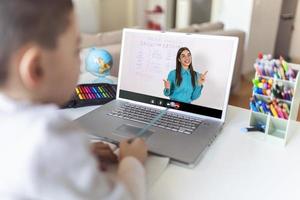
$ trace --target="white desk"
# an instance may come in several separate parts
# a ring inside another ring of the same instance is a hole
[[[240,128],[247,126],[250,112],[247,110],[231,106],[229,106],[228,115],[225,126],[222,132],[195,169],[187,169],[171,164],[167,168],[156,183],[152,187],[149,192],[150,199],[159,200],[175,200],[179,199],[186,200],[259,200],[289,200],[300,199],[300,123],[297,133],[295,133],[289,144],[285,147],[267,143],[248,136],[240,132]],[[62,111],[73,118],[76,118],[96,108],[97,107],[88,107],[90,108],[70,109]]]

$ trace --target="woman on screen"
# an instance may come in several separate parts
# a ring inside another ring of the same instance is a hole
[[[176,69],[169,72],[167,80],[163,80],[164,82],[164,95],[170,97],[171,100],[173,100],[186,103],[190,103],[200,97],[204,82],[205,82],[206,78],[207,70],[204,74],[200,74],[194,70],[192,64],[192,56],[190,51],[187,47],[183,47],[178,50],[176,58]]]

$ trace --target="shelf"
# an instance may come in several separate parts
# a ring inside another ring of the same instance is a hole
[[[272,97],[272,96],[263,95],[261,94],[253,93],[253,95],[254,95],[260,100],[270,100],[268,101],[273,100]]]
[[[282,118],[277,118],[270,116],[270,119],[269,126],[267,134],[278,138],[284,139],[285,137],[287,126],[287,120],[281,119]]]
[[[254,95],[260,100],[270,100],[268,101],[276,99],[280,101],[278,102],[283,102],[288,104],[291,105],[292,101],[288,100],[286,100],[274,97],[275,96],[260,95],[262,94],[253,93],[253,95]]]
[[[273,77],[260,75],[256,73],[256,77],[260,78],[269,79],[267,80],[271,79],[275,79]]]
[[[266,126],[267,122],[268,115],[263,113],[257,112],[252,111],[250,121],[250,126],[253,127],[262,126],[262,125]]]
[[[277,99],[280,103],[281,102],[289,104],[289,107],[291,105],[292,101],[282,99],[274,97],[273,98],[273,99]]]
[[[254,132],[254,134],[248,134],[265,141],[274,142],[280,144],[286,145],[293,132],[296,132],[293,130],[293,124],[297,118],[298,110],[300,103],[300,96],[299,92],[300,88],[300,81],[299,75],[300,65],[293,64],[289,63],[289,67],[293,69],[296,75],[296,79],[290,80],[285,80],[268,76],[261,76],[256,71],[255,78],[259,80],[264,79],[269,82],[272,80],[271,88],[268,88],[272,91],[270,95],[258,94],[254,91],[261,91],[253,89],[252,96],[256,98],[256,102],[252,102],[258,105],[262,104],[258,101],[262,101],[269,104],[269,109],[272,101],[273,107],[278,104],[286,108],[288,107],[289,112],[288,117],[284,112],[283,114],[286,118],[273,117],[272,113],[274,112],[263,113],[251,111],[250,120],[250,126],[256,127],[258,126],[265,125],[265,130],[263,134],[260,132]],[[290,95],[290,100],[279,98],[283,96],[278,93],[283,91],[291,91],[286,95],[282,95],[289,99]],[[258,85],[258,81],[253,81],[253,85]],[[279,108],[277,108],[277,112],[281,112]],[[290,94],[293,93],[293,96]],[[279,90],[277,93],[277,89]],[[273,101],[276,100],[276,102]]]
[[[275,78],[273,78],[275,82],[281,82],[285,84],[292,84],[294,87],[296,80],[286,80]]]
[[[173,17],[175,9],[175,3],[177,2],[170,0],[158,0],[152,1],[154,0],[150,1],[145,2],[145,12],[144,10],[145,16],[145,21],[149,23],[145,24],[147,25],[149,29],[159,30],[167,30],[173,27],[174,21]]]
[[[255,76],[259,78],[269,79],[267,80],[271,79],[275,81],[284,83],[293,84],[297,81],[293,79],[294,80],[286,80],[275,78],[273,77],[260,75],[256,73],[256,75]]]
[[[275,84],[280,82],[281,83],[285,86],[287,86],[291,88],[294,88],[295,86],[295,82],[282,80],[278,79],[275,79],[274,86]]]

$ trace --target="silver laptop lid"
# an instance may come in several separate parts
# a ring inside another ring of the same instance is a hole
[[[238,42],[238,38],[233,37],[191,34],[130,29],[124,29],[123,34],[119,73],[117,99],[122,99],[164,107],[170,107],[174,109],[190,113],[211,117],[220,120],[224,122],[230,91],[232,77],[235,61]],[[184,67],[176,67],[176,64],[185,65],[185,57],[189,57],[195,73],[193,83],[190,64],[186,71]],[[198,80],[207,70],[205,81],[201,87]],[[169,81],[170,85],[170,89],[166,91],[163,79]],[[178,54],[178,50],[183,47],[189,48],[180,55]],[[179,76],[181,76],[181,83],[178,83]],[[183,62],[176,63],[178,59]]]

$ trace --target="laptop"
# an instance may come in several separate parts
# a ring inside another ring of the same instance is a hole
[[[188,167],[194,167],[222,129],[225,119],[238,43],[238,38],[233,37],[153,31],[130,29],[124,29],[123,34],[117,94],[116,100],[112,101],[77,119],[76,122],[89,131],[92,135],[109,141],[118,142],[122,140],[138,137],[144,138],[151,153],[163,156],[169,157],[172,162]],[[178,50],[187,46],[194,72],[198,75],[192,86],[191,71],[182,68],[180,72],[182,76],[182,83],[173,83],[177,81],[177,73],[176,68]],[[206,74],[202,88],[198,82],[200,76]],[[164,80],[170,81],[170,89],[166,88]],[[192,87],[193,97],[189,92]]]

